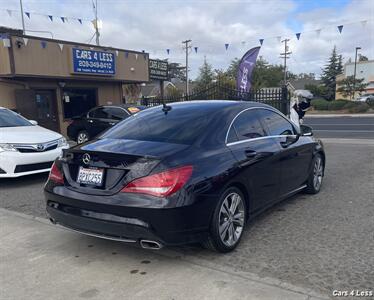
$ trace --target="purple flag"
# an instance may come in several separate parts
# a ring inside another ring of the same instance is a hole
[[[239,64],[237,76],[237,89],[243,92],[249,92],[249,91],[251,87],[251,79],[253,70],[255,66],[256,61],[259,51],[261,47],[254,47],[246,52],[242,58]]]

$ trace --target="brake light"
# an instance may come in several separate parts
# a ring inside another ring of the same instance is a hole
[[[50,171],[48,180],[51,180],[55,182],[55,183],[64,184],[63,174],[62,173],[54,162],[52,166]]]
[[[189,165],[173,169],[171,169],[155,174],[134,180],[126,185],[121,192],[134,193],[147,194],[160,197],[167,197],[181,189],[191,176],[193,169],[193,167]]]

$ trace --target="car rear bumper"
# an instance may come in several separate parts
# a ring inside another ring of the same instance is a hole
[[[179,245],[204,241],[207,237],[211,210],[207,205],[213,201],[203,201],[199,204],[194,204],[187,206],[172,208],[165,208],[127,207],[120,204],[114,205],[100,204],[89,202],[89,195],[87,195],[88,201],[74,200],[46,191],[45,194],[47,201],[47,210],[52,222],[72,230],[102,238],[128,242],[134,242],[138,243],[142,240],[147,240],[154,241],[163,245]]]
[[[45,172],[49,171],[54,160],[62,153],[62,149],[66,149],[69,147],[60,147],[53,150],[42,152],[30,153],[12,152],[8,152],[8,151],[0,153],[0,178],[17,177],[33,174]]]

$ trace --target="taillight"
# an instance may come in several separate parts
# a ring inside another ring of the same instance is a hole
[[[160,197],[165,197],[170,195],[176,192],[181,189],[191,176],[193,170],[193,166],[184,166],[173,169],[170,169],[162,172],[134,180],[126,185],[122,190],[122,192],[133,193],[147,194]]]
[[[48,180],[54,181],[55,183],[64,184],[63,174],[62,173],[54,162],[52,166],[50,171]]]

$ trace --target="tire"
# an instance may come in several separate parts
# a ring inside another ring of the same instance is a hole
[[[247,213],[246,208],[247,210],[245,199],[243,194],[237,187],[230,187],[223,192],[214,211],[210,226],[208,239],[203,244],[204,247],[217,252],[226,253],[235,249],[240,242],[246,221]]]
[[[316,154],[313,160],[312,165],[313,166],[309,175],[307,182],[307,186],[305,190],[306,193],[311,194],[316,194],[320,191],[322,184],[324,173],[324,162],[322,157],[320,154]]]
[[[89,140],[90,138],[90,137],[87,131],[85,130],[83,130],[78,132],[76,140],[78,144],[81,144]]]

